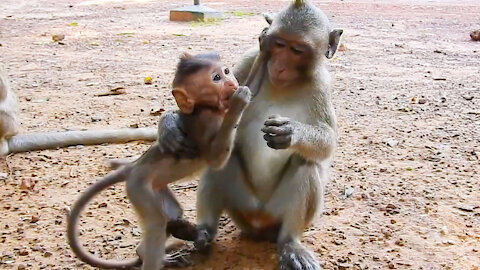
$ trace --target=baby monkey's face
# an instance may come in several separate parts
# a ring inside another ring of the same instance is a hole
[[[229,106],[229,100],[232,95],[238,88],[238,82],[228,67],[219,62],[213,62],[211,65],[200,70],[195,75],[188,79],[188,85],[187,90],[190,97],[195,101],[195,105],[216,108],[221,111],[227,110]]]

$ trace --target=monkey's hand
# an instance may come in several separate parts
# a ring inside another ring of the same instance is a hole
[[[286,149],[293,145],[294,141],[295,130],[296,122],[290,120],[290,118],[284,117],[277,115],[272,115],[265,121],[264,126],[261,130],[265,133],[264,138],[270,148],[277,149]]]
[[[240,86],[234,93],[231,98],[230,103],[230,110],[232,110],[237,113],[243,111],[250,101],[251,97],[251,93],[250,89],[246,86]]]
[[[195,143],[188,139],[184,130],[183,124],[178,114],[174,112],[165,112],[161,118],[158,125],[158,146],[161,152],[174,155],[178,158],[195,158],[197,154]]]

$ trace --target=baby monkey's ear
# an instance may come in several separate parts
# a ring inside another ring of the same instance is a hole
[[[194,102],[188,95],[184,88],[173,88],[172,93],[181,112],[185,114],[190,114],[193,112],[194,106]]]

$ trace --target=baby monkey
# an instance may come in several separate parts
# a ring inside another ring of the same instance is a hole
[[[193,159],[179,158],[160,149],[158,141],[153,144],[143,155],[136,160],[107,175],[87,189],[73,206],[69,217],[68,228],[68,240],[73,251],[81,260],[93,266],[108,269],[126,269],[142,264],[142,270],[157,270],[162,268],[166,262],[165,257],[166,228],[168,220],[175,220],[180,218],[183,210],[166,184],[184,178],[200,171],[208,166],[214,169],[221,169],[228,159],[231,153],[237,125],[243,112],[250,100],[250,90],[246,87],[239,87],[237,81],[231,72],[220,61],[219,57],[215,52],[193,56],[186,54],[182,56],[178,65],[173,83],[172,93],[180,110],[179,116],[183,124],[186,135],[196,146],[197,154]],[[114,261],[100,259],[85,251],[78,239],[78,221],[80,213],[91,199],[97,194],[108,187],[126,180],[126,189],[128,197],[140,217],[143,228],[142,245],[145,251],[141,259],[137,258],[127,261]]]

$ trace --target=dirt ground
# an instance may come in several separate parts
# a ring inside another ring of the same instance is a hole
[[[334,23],[345,30],[344,47],[330,63],[334,84],[334,102],[339,121],[340,140],[327,193],[325,213],[304,235],[303,242],[317,254],[325,269],[438,269],[479,270],[480,264],[480,42],[470,41],[469,31],[480,28],[480,2],[475,0],[463,1],[343,1],[335,0],[314,2],[326,12]],[[168,11],[192,1],[46,0],[0,0],[0,62],[5,65],[19,98],[21,132],[155,126],[158,118],[149,114],[151,109],[169,109],[174,107],[169,88],[177,58],[182,51],[218,50],[227,64],[234,64],[246,49],[256,45],[257,36],[266,24],[260,13],[277,11],[289,1],[202,1],[207,5],[225,12],[223,20],[209,23],[176,23],[168,21]],[[65,213],[80,192],[107,172],[106,158],[135,156],[148,148],[149,143],[133,142],[128,144],[79,147],[12,155],[0,161],[0,269],[91,269],[73,256],[65,237]],[[139,238],[138,223],[126,199],[123,186],[119,185],[99,197],[86,213],[81,226],[82,239],[90,251],[106,258],[132,257]],[[191,269],[276,269],[275,244],[253,242],[242,238],[232,222],[225,216],[211,258]],[[188,218],[194,221],[196,179],[173,186]],[[95,96],[116,87],[124,87],[128,94],[103,97]],[[66,35],[60,43],[52,41],[52,35]],[[144,85],[146,75],[154,78],[153,85]],[[353,187],[353,194],[345,199],[345,190],[351,191]]]

